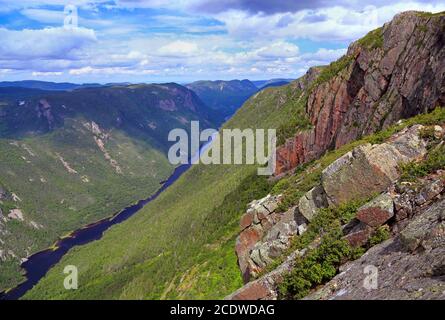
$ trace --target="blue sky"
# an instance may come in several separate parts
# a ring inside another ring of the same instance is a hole
[[[180,0],[174,1],[152,0],[54,0],[42,1],[38,0],[10,1],[0,0],[0,81],[30,79],[61,82],[66,81],[79,83],[92,82],[160,82],[173,81],[183,83],[201,79],[244,79],[295,78],[300,76],[311,66],[329,63],[344,54],[350,42],[355,40],[391,19],[397,13],[408,10],[419,10],[436,12],[445,10],[445,3],[441,1],[396,1],[390,2],[379,0],[314,0],[310,1],[286,0],[277,1],[267,0]],[[77,11],[77,26],[65,25],[67,14],[64,10],[68,3]]]

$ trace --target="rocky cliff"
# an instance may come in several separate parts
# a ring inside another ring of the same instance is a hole
[[[231,299],[277,299],[280,295],[280,286],[297,264],[323,243],[324,234],[329,231],[325,220],[310,243],[303,248],[293,249],[292,243],[307,232],[309,226],[320,223],[317,219],[321,210],[359,199],[371,199],[353,211],[353,218],[342,224],[340,237],[353,248],[371,249],[359,259],[340,266],[336,277],[320,289],[311,293],[306,299],[329,299],[333,298],[352,299],[411,298],[443,298],[444,235],[443,215],[445,184],[445,171],[441,169],[445,166],[444,151],[445,125],[428,128],[420,125],[414,125],[395,134],[383,143],[359,145],[333,162],[323,170],[320,184],[301,197],[299,203],[285,212],[275,210],[282,197],[268,197],[251,203],[246,213],[241,219],[241,231],[237,241],[236,252],[246,285],[226,298]],[[442,160],[434,165],[429,164],[431,173],[417,179],[408,181],[406,176],[401,176],[402,168],[410,163],[422,163],[433,157],[431,153],[437,153]],[[382,290],[369,290],[362,285],[365,278],[363,267],[368,265],[374,267],[384,286]],[[376,238],[382,232],[388,232],[389,241],[375,245]],[[428,130],[433,137],[434,143],[424,136]],[[310,273],[309,267],[305,267],[304,272]],[[280,256],[282,263],[276,264]],[[321,267],[327,258],[323,257]]]
[[[307,96],[306,113],[312,125],[310,130],[300,131],[277,150],[277,160],[276,175],[281,174],[303,163],[316,159],[328,150],[334,149],[367,134],[373,133],[385,128],[401,119],[425,112],[445,103],[445,32],[445,15],[437,15],[415,12],[406,12],[398,15],[390,22],[350,45],[346,55],[336,62],[322,69],[319,76],[306,91]]]
[[[240,230],[235,249],[245,285],[226,299],[419,299],[444,299],[444,239],[445,145],[445,119],[443,109],[434,109],[445,104],[445,14],[406,12],[396,16],[392,21],[350,45],[346,55],[329,66],[310,69],[306,75],[289,86],[304,100],[305,113],[312,127],[303,126],[297,121],[297,133],[277,149],[276,178],[280,192],[250,203],[240,222]],[[291,170],[303,164],[297,171]]]

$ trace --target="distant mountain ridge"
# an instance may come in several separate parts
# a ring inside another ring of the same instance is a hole
[[[65,82],[61,83],[43,81],[33,80],[23,80],[21,81],[6,81],[0,82],[0,88],[18,87],[23,88],[36,89],[54,91],[68,91],[77,89],[81,88],[92,87],[101,87],[102,85],[97,83],[85,84],[78,84]]]
[[[211,81],[197,81],[185,86],[192,90],[200,97],[202,101],[212,109],[221,114],[221,119],[226,119],[232,115],[239,108],[240,108],[245,101],[258,91],[258,89],[250,80],[244,79],[246,80],[237,80],[225,81],[221,80]]]
[[[264,89],[268,87],[272,87],[285,85],[295,80],[295,79],[280,78],[276,78],[276,79],[263,80],[259,80],[253,81],[252,82],[256,87],[260,89]]]

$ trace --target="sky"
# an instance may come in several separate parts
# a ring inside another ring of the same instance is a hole
[[[445,11],[445,1],[438,1],[326,0],[181,0],[174,1],[158,0],[50,0],[44,1],[36,0],[10,1],[0,0],[0,81],[7,81],[28,79],[61,82],[88,83],[129,82],[173,82],[183,83],[206,79],[213,80],[246,79],[297,78],[305,73],[310,66],[327,64],[343,55],[350,43],[392,19],[395,14],[409,10],[418,10],[434,12]]]

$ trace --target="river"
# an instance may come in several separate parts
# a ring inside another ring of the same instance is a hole
[[[99,221],[83,227],[73,232],[67,237],[58,240],[54,248],[47,249],[39,252],[29,257],[21,266],[26,271],[26,280],[16,287],[6,292],[0,293],[0,300],[15,300],[20,299],[23,295],[40,281],[54,265],[58,263],[65,254],[73,247],[84,245],[93,241],[101,239],[105,231],[112,226],[123,222],[143,208],[147,204],[155,199],[165,190],[171,185],[186,171],[190,168],[191,164],[184,164],[177,167],[169,178],[162,183],[162,187],[154,194],[148,198],[126,208],[113,216]],[[195,159],[205,150],[211,145],[212,138],[200,148],[198,155],[194,155],[190,163]]]

